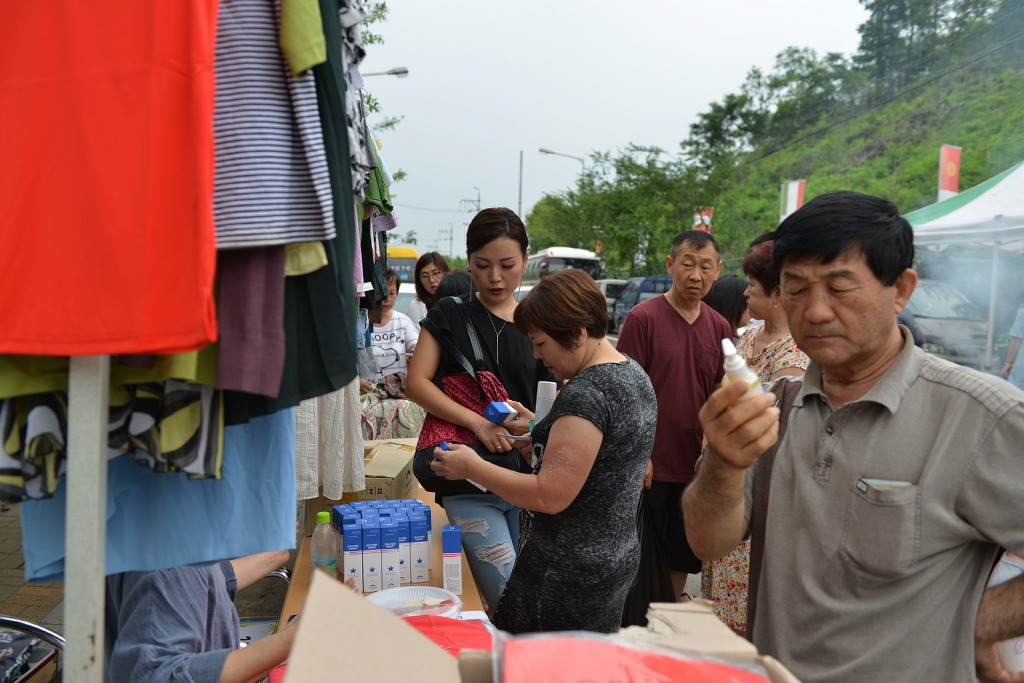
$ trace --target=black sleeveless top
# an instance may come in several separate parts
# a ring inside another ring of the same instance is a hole
[[[447,335],[470,362],[475,364],[465,320],[474,325],[484,353],[484,366],[475,369],[491,371],[502,381],[511,399],[519,402],[529,409],[535,409],[537,381],[555,381],[540,360],[533,357],[532,344],[526,336],[519,333],[511,321],[506,321],[490,313],[473,294],[460,297],[462,303],[455,302],[455,297],[442,298],[426,316],[443,334]],[[463,372],[462,366],[446,355],[442,345],[440,372],[445,375]],[[430,333],[425,325],[420,331]]]

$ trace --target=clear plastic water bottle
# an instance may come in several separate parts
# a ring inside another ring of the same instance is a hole
[[[312,535],[311,544],[311,565],[314,573],[319,569],[329,573],[332,577],[336,578],[336,547],[335,534],[330,523],[331,513],[327,511],[317,512],[317,525]]]

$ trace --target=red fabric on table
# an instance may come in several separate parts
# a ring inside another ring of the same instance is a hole
[[[539,680],[548,683],[577,683],[584,680],[605,681],[686,681],[690,683],[770,683],[767,677],[720,663],[663,654],[626,647],[598,639],[552,637],[546,638],[508,639],[503,646],[503,683],[534,683]]]
[[[462,649],[470,649],[491,651],[493,646],[491,634],[480,620],[474,619],[463,620],[447,617],[424,615],[404,617],[404,620],[434,642],[451,655],[458,658]]]
[[[4,10],[4,40],[0,42],[0,159],[0,289],[3,299],[0,353],[67,355],[182,352],[198,349],[216,338],[214,300],[215,240],[212,205],[214,161],[213,124],[217,0],[66,0],[57,7],[47,2],[8,3]]]
[[[268,683],[283,683],[286,673],[287,663],[283,663],[270,671],[267,676]]]

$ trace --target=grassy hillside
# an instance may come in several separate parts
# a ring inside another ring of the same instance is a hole
[[[807,179],[806,198],[842,188],[886,197],[906,212],[934,202],[937,189],[939,146],[946,143],[962,147],[960,186],[964,190],[1024,159],[1024,67],[991,72],[981,69],[956,71],[880,106],[860,113],[842,112],[807,129],[780,149],[758,149],[737,167],[715,209],[715,231],[727,256],[741,256],[752,238],[778,223],[779,186],[783,180]]]

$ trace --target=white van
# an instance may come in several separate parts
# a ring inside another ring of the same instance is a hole
[[[595,281],[605,298],[609,322],[609,331],[614,331],[616,328],[614,314],[616,302],[627,281],[620,279],[600,279]]]
[[[602,265],[596,253],[582,249],[567,247],[549,247],[531,255],[528,260],[522,279],[523,285],[536,283],[544,272],[573,268],[582,270],[590,274],[593,279],[598,280],[602,278],[604,273]]]

